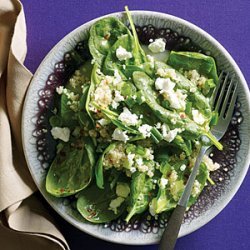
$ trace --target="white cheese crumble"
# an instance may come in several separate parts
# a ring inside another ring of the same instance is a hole
[[[115,140],[119,141],[126,142],[129,138],[127,134],[127,131],[123,131],[118,128],[116,128],[113,133],[112,135],[112,139]]]
[[[175,92],[174,88],[176,84],[168,78],[157,78],[155,82],[155,87],[158,91],[159,90],[160,94],[163,94],[164,98],[168,100],[170,104],[171,107],[175,109],[185,110],[186,104],[185,98],[186,100],[187,95],[183,93],[180,89],[177,89]]]
[[[159,39],[155,39],[155,41],[149,44],[148,47],[151,52],[156,53],[164,52],[165,50],[166,43],[165,42],[162,38],[157,38]]]
[[[104,118],[101,119],[97,121],[101,126],[105,126],[109,124],[110,122],[110,121]]]
[[[191,193],[194,198],[196,196],[200,193],[201,189],[201,183],[197,180],[195,180],[192,190],[192,193]]]
[[[184,164],[180,166],[180,170],[183,171],[185,171],[186,167],[186,165]]]
[[[186,102],[185,100],[187,96],[186,94],[182,94],[184,93],[179,89],[176,90],[178,91],[171,91],[167,96],[170,103],[170,106],[175,109],[185,110],[186,106]]]
[[[151,133],[150,132],[152,128],[153,127],[147,124],[144,124],[142,125],[138,128],[139,132],[143,135],[144,138],[150,137]]]
[[[168,93],[169,91],[173,91],[174,88],[176,84],[173,82],[168,78],[157,78],[155,82],[155,88],[158,90],[160,90],[160,93]]]
[[[144,156],[146,160],[153,160],[154,158],[154,152],[152,148],[145,148],[145,156]]]
[[[121,205],[124,201],[125,199],[122,197],[118,197],[112,200],[111,201],[109,205],[109,210],[112,210],[116,215],[118,211],[117,209],[121,206]]]
[[[123,110],[123,112],[119,115],[118,119],[124,123],[126,125],[130,126],[130,125],[134,126],[138,124],[139,120],[138,121],[138,116],[136,114],[132,114],[128,108],[124,107]]]
[[[126,198],[128,196],[130,192],[130,188],[128,184],[126,183],[118,182],[118,183],[116,187],[116,192],[117,196],[124,198]]]
[[[194,109],[192,110],[192,114],[194,122],[200,125],[203,125],[205,121],[205,119],[203,115],[198,110]]]
[[[124,98],[119,91],[115,90],[115,95],[111,105],[113,107],[111,108],[117,109],[117,108],[122,100],[123,102],[124,100]]]
[[[69,141],[70,133],[70,129],[67,127],[59,128],[61,127],[54,127],[51,129],[51,133],[54,139],[59,139],[65,142],[68,142]]]
[[[134,163],[135,154],[128,153],[127,157],[130,169],[131,171],[132,167],[132,166]]]
[[[150,55],[148,55],[146,56],[150,64],[150,67],[153,68],[154,68],[154,57]]]
[[[140,157],[139,159],[138,157],[135,161],[137,166],[137,169],[141,172],[146,172],[150,169],[147,168],[149,167],[147,166],[143,163],[143,159]]]
[[[147,174],[151,179],[154,175],[154,174],[152,170],[149,170],[147,173]]]
[[[159,185],[161,189],[164,189],[168,183],[168,179],[162,177],[160,180],[160,181]]]
[[[114,72],[114,76],[113,85],[116,86],[120,85],[122,83],[122,79],[120,74],[119,74],[118,70],[115,70]]]
[[[205,155],[204,154],[203,161],[206,165],[209,171],[214,171],[220,168],[220,165],[218,163],[214,162],[213,161],[210,157],[209,159],[209,156]]]
[[[129,59],[133,57],[131,52],[129,52],[124,48],[121,46],[119,46],[116,51],[116,57],[119,58],[117,59],[121,61]]]
[[[167,126],[165,125],[167,124],[163,124],[162,127],[162,133],[164,140],[167,140],[165,141],[170,142],[174,140],[178,133],[180,133],[182,130],[180,128],[176,128],[172,130],[168,130]]]
[[[64,88],[63,86],[60,86],[56,88],[56,92],[60,95],[63,94]]]

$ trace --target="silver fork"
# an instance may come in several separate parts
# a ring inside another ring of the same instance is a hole
[[[218,123],[211,129],[211,133],[215,136],[217,140],[221,139],[225,133],[227,129],[232,117],[237,96],[237,91],[238,87],[237,82],[233,81],[233,77],[229,82],[229,74],[226,74],[225,78],[223,77],[224,73],[222,72],[219,77],[218,84],[213,94],[212,105],[215,111],[219,113]],[[159,246],[159,250],[173,250],[176,242],[181,225],[187,206],[195,179],[204,155],[210,146],[202,146],[196,160],[195,164],[187,182],[185,189],[180,199],[169,220],[167,226],[164,231]]]

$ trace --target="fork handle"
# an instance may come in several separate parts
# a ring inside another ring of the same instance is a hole
[[[168,224],[162,236],[159,247],[159,250],[173,250],[175,246],[178,235],[182,222],[186,208],[186,207],[179,205],[177,205],[172,214],[168,222]]]

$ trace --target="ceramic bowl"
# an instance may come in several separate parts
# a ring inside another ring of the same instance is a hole
[[[57,198],[53,197],[46,192],[44,185],[48,165],[51,156],[39,150],[47,145],[53,146],[53,142],[49,143],[47,115],[49,112],[48,104],[53,97],[55,85],[58,84],[55,74],[53,72],[60,70],[60,62],[63,60],[65,53],[71,51],[77,44],[88,36],[89,28],[98,18],[82,25],[63,38],[48,54],[42,62],[36,72],[29,87],[23,109],[22,129],[23,147],[28,166],[35,182],[38,188],[49,204],[67,221],[82,231],[99,238],[113,242],[126,244],[143,245],[157,243],[161,235],[162,229],[158,227],[151,221],[137,225],[133,228],[124,226],[120,221],[112,224],[102,225],[94,225],[84,221],[70,204],[70,200],[63,198]],[[235,75],[235,79],[239,84],[238,104],[236,112],[231,125],[231,129],[228,133],[228,139],[224,140],[227,150],[219,154],[215,152],[222,166],[213,176],[216,185],[206,187],[198,201],[185,216],[185,220],[180,231],[179,237],[186,235],[196,230],[206,224],[218,214],[226,206],[236,193],[242,182],[247,172],[250,158],[249,150],[250,136],[250,102],[248,86],[240,70],[228,52],[224,49],[222,45],[207,33],[195,25],[177,17],[161,13],[146,11],[132,11],[132,16],[136,25],[143,26],[151,24],[157,28],[169,28],[175,31],[181,36],[188,37],[202,48],[206,54],[211,54],[216,60],[218,69]],[[121,12],[108,15],[117,17],[127,24],[128,24],[125,13]],[[231,139],[232,143],[228,143]]]

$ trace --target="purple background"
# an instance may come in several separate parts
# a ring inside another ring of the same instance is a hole
[[[215,38],[227,49],[241,69],[247,81],[250,83],[250,70],[249,66],[250,54],[250,48],[249,44],[250,36],[250,0],[206,0],[201,1],[197,0],[188,1],[182,0],[169,1],[159,0],[136,0],[132,1],[126,0],[82,0],[52,0],[48,1],[40,0],[33,1],[25,0],[21,0],[24,6],[27,24],[27,33],[28,53],[25,63],[28,68],[34,73],[41,61],[53,46],[68,33],[80,25],[94,18],[110,13],[123,10],[125,5],[129,5],[130,10],[149,10],[163,12],[177,16],[187,20],[202,28],[209,33]],[[204,250],[243,249],[250,249],[250,183],[249,172],[246,178],[240,189],[233,199],[223,211],[214,219],[202,228],[195,232],[178,240],[176,249],[195,250],[200,249]],[[139,250],[150,250],[157,249],[156,245],[142,247],[118,245],[102,241],[81,232],[65,222],[51,211],[54,214],[63,233],[70,245],[72,250],[89,249],[117,249],[126,250],[130,249]]]

